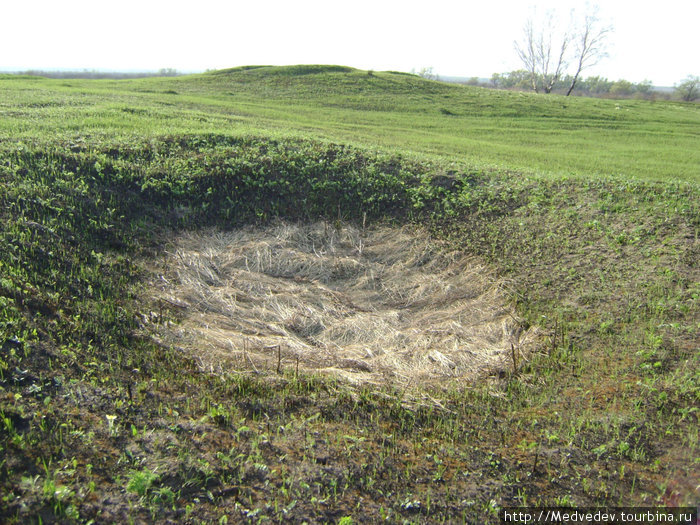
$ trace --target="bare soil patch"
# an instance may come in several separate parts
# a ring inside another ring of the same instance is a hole
[[[509,304],[504,287],[489,269],[475,259],[450,249],[421,230],[383,226],[364,229],[321,222],[304,225],[281,223],[266,227],[247,227],[227,232],[209,230],[182,234],[172,240],[156,299],[178,307],[183,314],[181,322],[159,331],[164,343],[175,345],[195,355],[204,368],[215,370],[278,370],[294,368],[337,374],[353,382],[376,383],[389,381],[407,384],[434,382],[449,378],[472,378],[513,366],[513,357],[521,361],[534,346],[537,329],[524,330]]]

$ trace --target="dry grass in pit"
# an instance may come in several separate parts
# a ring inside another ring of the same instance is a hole
[[[406,384],[449,378],[473,378],[482,373],[513,366],[513,352],[523,357],[534,343],[535,330],[523,331],[507,303],[502,287],[487,268],[461,253],[450,251],[421,230],[383,226],[364,231],[351,226],[336,227],[324,222],[306,225],[280,223],[266,228],[248,227],[229,232],[210,231],[182,234],[173,241],[159,299],[181,306],[185,313],[183,321],[162,333],[164,340],[195,354],[206,369],[234,369],[275,370],[289,367],[334,373],[355,382],[383,382],[390,380]]]

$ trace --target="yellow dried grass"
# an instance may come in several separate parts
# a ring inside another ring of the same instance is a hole
[[[197,356],[206,368],[270,369],[295,367],[338,374],[351,381],[377,383],[389,380],[414,383],[451,378],[470,378],[499,369],[512,367],[512,347],[524,356],[535,341],[536,330],[523,331],[507,302],[503,288],[490,270],[472,258],[448,248],[421,230],[383,226],[364,231],[351,226],[335,227],[324,222],[307,225],[281,223],[265,228],[246,227],[231,232],[207,231],[183,234],[173,240],[169,268],[159,298],[186,308],[183,323],[170,328],[164,337]]]

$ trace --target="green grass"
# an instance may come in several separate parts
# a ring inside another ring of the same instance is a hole
[[[700,109],[697,105],[666,102],[600,100],[505,92],[431,82],[406,74],[365,72],[336,66],[301,66],[294,68],[264,67],[240,68],[186,77],[112,81],[56,80],[21,77],[0,79],[1,110],[0,134],[15,138],[83,132],[115,134],[149,133],[153,134],[207,132],[230,134],[258,132],[310,137],[410,153],[421,153],[482,168],[512,169],[520,172],[665,180],[668,176],[676,180],[698,181],[700,161],[697,145],[700,133]]]
[[[349,522],[498,522],[498,508],[516,505],[697,505],[700,305],[700,190],[698,186],[698,110],[696,105],[542,97],[449,86],[399,74],[363,72],[335,67],[306,66],[295,68],[244,68],[184,78],[119,81],[54,81],[22,77],[0,77],[0,518],[8,523],[165,521],[182,522]],[[546,332],[539,351],[510,371],[466,384],[446,383],[443,389],[356,388],[327,377],[283,371],[202,373],[192,356],[152,341],[152,324],[178,323],[179,311],[148,299],[149,279],[157,278],[165,237],[181,230],[264,222],[281,216],[294,220],[394,221],[419,223],[495,268],[505,280],[520,317]]]

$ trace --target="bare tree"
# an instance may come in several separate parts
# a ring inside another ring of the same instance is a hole
[[[565,75],[570,64],[576,68],[567,91],[567,96],[571,94],[583,70],[596,64],[607,55],[606,48],[608,35],[612,32],[612,27],[602,25],[597,15],[597,8],[588,9],[588,13],[577,23],[573,17],[566,30],[557,29],[562,25],[553,11],[549,10],[539,27],[532,16],[524,23],[522,39],[514,42],[517,54],[529,74],[532,89],[536,92],[550,93],[556,84]]]
[[[606,50],[607,38],[613,29],[611,25],[602,25],[597,15],[598,10],[595,7],[593,10],[585,14],[582,22],[573,38],[575,48],[576,70],[573,76],[572,81],[566,94],[568,96],[571,94],[575,87],[580,74],[583,70],[595,65],[608,55]]]
[[[550,93],[556,83],[560,79],[566,68],[567,49],[570,42],[570,36],[567,31],[557,34],[552,29],[555,25],[553,11],[548,11],[543,27],[537,27],[531,16],[524,25],[522,41],[514,41],[516,51],[525,68],[529,72],[531,85],[534,91],[539,93],[541,89],[546,93]]]
[[[411,70],[411,73],[419,76],[425,79],[432,80],[439,80],[439,76],[433,72],[433,67],[432,66],[428,67],[423,67],[416,73],[415,68]]]
[[[690,75],[675,87],[676,92],[682,100],[691,102],[700,97],[700,77]]]

